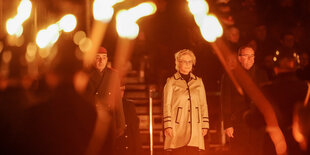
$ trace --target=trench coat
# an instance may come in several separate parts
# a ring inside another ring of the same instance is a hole
[[[168,78],[166,84],[164,88],[164,98],[163,115],[164,129],[172,128],[173,133],[173,137],[168,136],[165,138],[164,147],[165,150],[178,148],[184,146],[192,146],[197,147],[202,150],[205,150],[204,139],[202,133],[202,129],[209,129],[209,123],[208,110],[205,90],[204,85],[201,78],[198,77],[191,73],[190,74],[190,79],[188,83],[182,78],[179,72],[176,72],[173,76]]]

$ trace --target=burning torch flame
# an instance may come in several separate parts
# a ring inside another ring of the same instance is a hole
[[[55,43],[58,40],[59,36],[59,31],[60,31],[58,26],[55,24],[50,25],[47,29],[40,30],[37,35],[36,40],[37,45],[41,48],[44,48]]]
[[[71,14],[68,14],[61,18],[61,20],[56,23],[51,25],[47,28],[39,31],[37,35],[36,40],[37,45],[41,48],[46,48],[44,47],[52,46],[58,39],[62,30],[65,32],[70,32],[74,30],[77,24],[77,21],[75,16]]]
[[[156,3],[150,2],[140,3],[139,5],[128,10],[122,10],[118,13],[116,18],[117,24],[117,31],[120,37],[131,39],[135,39],[137,36],[139,32],[139,27],[136,22],[141,18],[145,16],[151,15],[155,13],[157,8],[155,4]]]
[[[18,37],[22,35],[23,29],[22,24],[30,17],[32,6],[32,2],[31,4],[30,0],[22,0],[19,5],[17,11],[17,15],[14,17],[7,20],[6,25],[7,32],[11,35],[16,35]]]
[[[113,6],[118,3],[124,1],[122,0],[95,0],[93,4],[93,15],[96,21],[97,20],[106,23],[110,21],[113,15],[114,11]]]
[[[201,32],[204,39],[209,42],[214,42],[217,38],[222,36],[223,32],[221,25],[218,20],[214,15],[209,15],[205,17],[204,18],[201,23],[201,25],[199,25],[200,29]]]
[[[65,15],[64,18],[63,16],[59,22],[59,28],[65,32],[70,32],[74,30],[77,24],[77,21],[75,16],[71,14],[67,14],[69,15]]]
[[[209,14],[208,16],[209,7],[207,3],[203,0],[188,0],[188,4],[190,12],[193,14],[196,24],[199,26],[201,33],[204,39],[209,42],[214,42],[217,38],[222,36],[223,32],[222,26],[221,25],[217,18],[213,15]]]
[[[192,14],[196,16],[199,15],[204,15],[208,14],[209,8],[209,7],[206,1],[202,0],[188,0],[188,5],[190,10]]]

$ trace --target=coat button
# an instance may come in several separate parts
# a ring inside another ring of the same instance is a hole
[[[108,95],[111,95],[111,92],[109,92]]]
[[[129,125],[125,124],[125,128]]]
[[[125,148],[127,151],[128,147],[128,146],[126,146]]]
[[[98,92],[94,93],[97,95],[100,93]]]
[[[125,134],[125,138],[128,138],[127,134],[126,136]]]
[[[190,100],[190,98],[187,99]]]

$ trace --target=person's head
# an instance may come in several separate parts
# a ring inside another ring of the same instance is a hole
[[[227,37],[227,41],[228,40],[233,43],[238,43],[240,38],[240,32],[238,28],[233,26],[231,28],[230,26],[227,30],[227,34],[226,32]]]
[[[254,64],[255,55],[255,51],[254,50],[251,46],[247,45],[240,47],[238,51],[238,60],[243,68],[247,70],[250,70]]]
[[[295,72],[297,70],[298,66],[297,58],[297,54],[292,52],[280,52],[280,54],[279,55],[274,58],[276,58],[274,70],[275,74],[290,72]]]
[[[96,69],[100,71],[100,72],[106,67],[108,60],[107,54],[107,50],[103,47],[100,47],[96,55],[96,60],[95,65]]]
[[[282,47],[283,46],[287,48],[293,48],[295,44],[295,37],[293,33],[287,32],[283,34],[281,40]]]
[[[257,40],[262,41],[264,41],[266,39],[267,35],[267,30],[266,25],[262,24],[258,25],[257,25],[254,30],[254,34]]]
[[[184,74],[188,74],[192,71],[193,65],[197,64],[196,63],[196,58],[194,54],[191,50],[187,49],[182,49],[184,50],[181,50],[176,53],[175,54],[175,69],[181,73]]]

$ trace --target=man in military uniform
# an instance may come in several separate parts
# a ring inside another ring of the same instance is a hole
[[[103,147],[101,151],[106,153],[108,152],[112,154],[114,148],[116,138],[123,134],[125,126],[123,107],[121,98],[120,87],[120,81],[118,73],[114,69],[107,67],[108,58],[107,55],[107,51],[104,47],[100,47],[100,48],[96,56],[96,61],[93,68],[90,70],[89,75],[90,76],[89,83],[87,87],[87,93],[93,100],[96,106],[98,115],[98,119],[103,119],[102,123],[103,122],[108,122],[104,126],[108,126],[107,136],[104,141]],[[101,114],[107,112],[111,117],[111,121],[105,121],[109,118],[104,117],[100,118]]]

